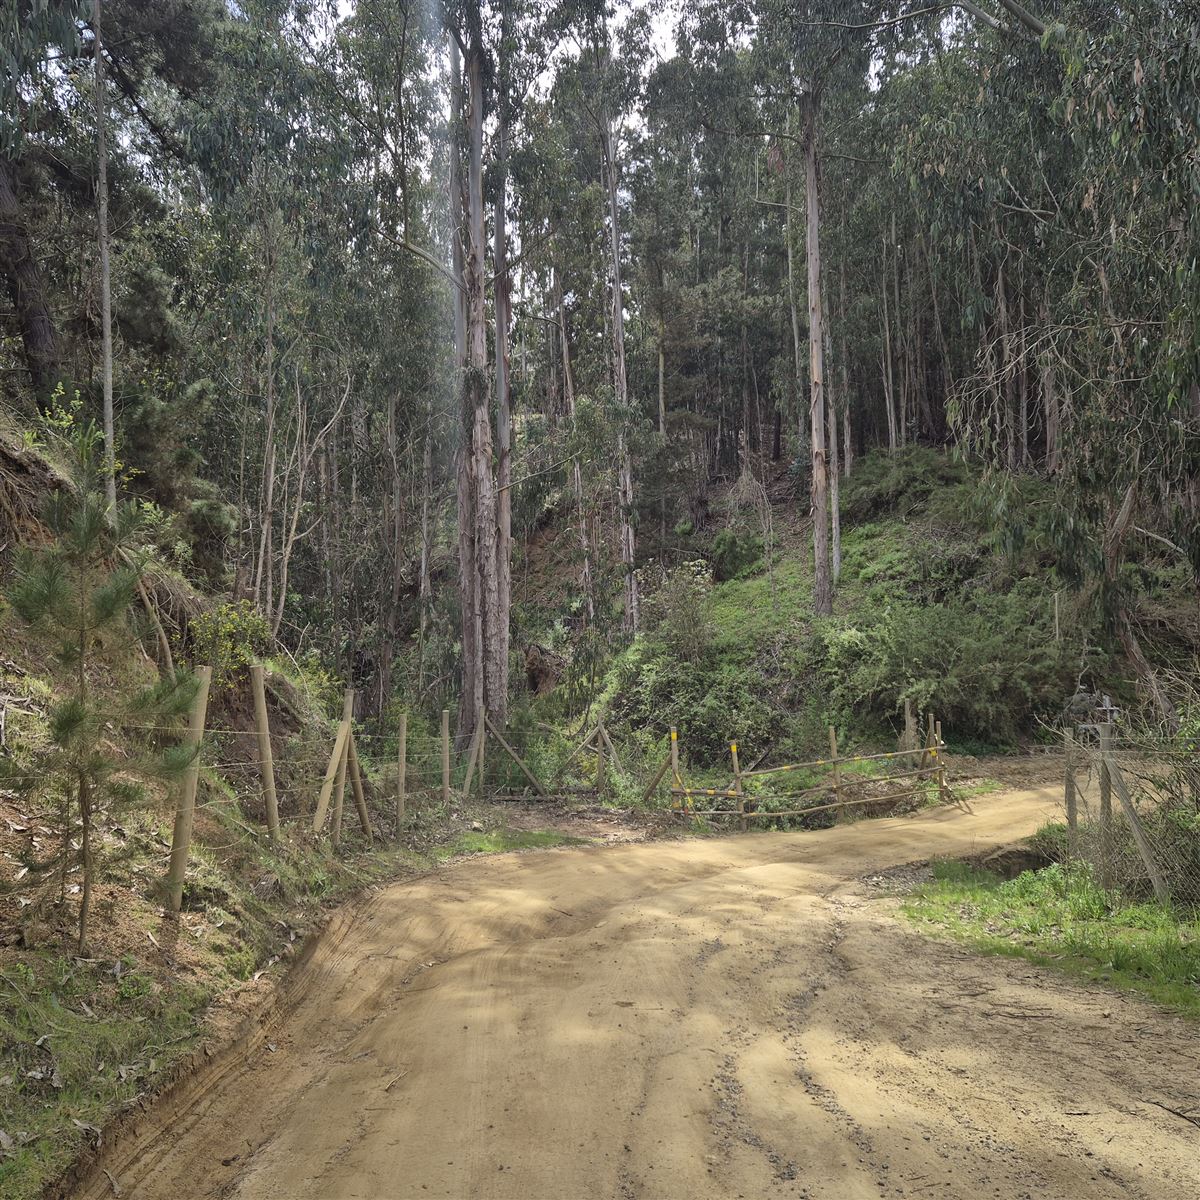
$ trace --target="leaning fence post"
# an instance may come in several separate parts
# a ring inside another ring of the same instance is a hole
[[[360,823],[369,846],[373,839],[363,785],[355,737],[352,731],[348,740],[348,765],[355,803]]]
[[[279,831],[278,807],[273,766],[273,758],[264,683],[264,667],[260,664],[252,664],[250,670],[260,757],[260,772],[263,786],[266,817],[269,837],[273,841],[277,840]]]
[[[333,846],[339,846],[343,814],[344,797],[349,755],[350,737],[349,735],[342,741],[342,752],[335,779],[333,813],[331,837]]]
[[[477,762],[479,793],[481,799],[485,796],[485,764],[487,733],[486,718],[486,708],[480,704],[477,714],[478,744],[478,755]]]
[[[345,691],[342,716],[338,728],[333,748],[322,785],[312,823],[312,831],[317,834],[324,825],[336,778],[344,756],[352,718],[354,695],[354,690],[349,688]]]
[[[841,772],[836,732],[834,726],[830,725],[828,729],[831,759],[833,764],[834,790],[834,795],[839,807],[839,817],[845,817],[845,806],[842,794],[841,781]]]
[[[196,670],[199,685],[190,714],[186,744],[192,748],[193,756],[181,783],[175,816],[167,884],[168,905],[171,912],[178,913],[180,909],[193,825],[195,799],[198,785],[200,745],[203,736],[211,674],[211,668],[206,666]]]
[[[597,729],[598,733],[595,745],[597,754],[596,773],[596,781],[595,785],[598,798],[602,798],[605,792],[606,784],[606,750],[602,716],[598,721]]]
[[[739,820],[739,831],[746,832],[748,824],[745,807],[737,742],[733,741],[730,745],[734,777],[734,789],[736,797]]]
[[[1099,774],[1099,802],[1101,861],[1101,884],[1106,889],[1112,887],[1111,868],[1112,830],[1111,779],[1109,768],[1109,759],[1111,736],[1111,724],[1105,723],[1099,726],[1100,757]]]
[[[1134,807],[1130,793],[1117,766],[1113,762],[1109,772],[1112,783],[1116,789],[1144,865],[1150,878],[1156,899],[1163,905],[1169,904],[1170,899],[1169,889],[1155,861],[1139,815]]]
[[[1074,772],[1073,735],[1071,728],[1067,726],[1064,730],[1064,752],[1065,760],[1064,793],[1068,830],[1068,848],[1071,855],[1075,853],[1078,825],[1077,798]]]
[[[450,799],[450,753],[449,730],[449,710],[444,708],[441,713],[441,754],[442,776],[442,805],[449,805]]]
[[[407,713],[402,711],[399,715],[397,769],[396,832],[399,837],[405,819],[406,791],[406,757],[407,735]]]

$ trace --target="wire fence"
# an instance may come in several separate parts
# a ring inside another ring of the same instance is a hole
[[[1075,729],[1067,736],[1067,760],[1064,797],[1067,819],[1068,854],[1073,861],[1087,863],[1103,887],[1135,900],[1148,899],[1190,908],[1200,906],[1200,755],[1186,743],[1164,738],[1120,736],[1114,726]]]

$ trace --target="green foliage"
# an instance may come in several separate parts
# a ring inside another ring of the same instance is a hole
[[[267,652],[272,642],[269,624],[260,609],[248,599],[218,604],[196,616],[190,624],[196,659],[213,667],[214,681],[231,688],[243,678],[249,665],[260,660]]]
[[[933,709],[956,737],[977,737],[994,746],[1011,745],[1028,735],[1035,719],[1059,713],[1078,673],[1079,647],[1073,642],[1056,642],[1044,619],[1031,623],[1030,614],[1043,604],[1044,592],[1027,583],[1006,593],[982,593],[970,608],[947,604],[920,604],[901,597],[865,610],[855,620],[824,627],[820,673],[833,711],[863,724],[885,725],[901,712],[907,699],[919,713]]]
[[[79,912],[79,949],[85,953],[91,892],[96,876],[95,818],[139,800],[138,778],[169,778],[186,765],[186,756],[149,750],[135,758],[115,755],[106,730],[124,724],[143,727],[130,738],[133,745],[146,744],[145,727],[163,726],[186,710],[194,694],[194,681],[186,676],[125,689],[97,686],[97,674],[107,663],[133,652],[129,610],[143,563],[131,547],[144,519],[141,506],[131,502],[109,512],[103,490],[103,438],[93,422],[79,421],[71,410],[54,410],[45,427],[70,469],[72,486],[61,489],[48,500],[46,522],[56,538],[49,546],[22,549],[8,594],[14,613],[48,641],[70,684],[48,710],[48,740],[21,759],[0,757],[0,780],[29,797],[46,796],[58,821],[60,900],[65,902],[67,873],[75,827],[72,809],[79,822],[83,881]],[[37,866],[44,872],[56,864],[49,860]]]
[[[1056,864],[1006,882],[958,862],[934,863],[935,883],[920,888],[905,904],[905,913],[914,921],[952,935],[984,951],[1024,957],[1039,963],[1136,990],[1194,1017],[1200,1017],[1200,922],[1153,903],[1128,903],[1103,890],[1089,866]]]
[[[714,579],[719,582],[730,580],[758,565],[762,558],[764,543],[761,534],[742,531],[727,527],[718,531],[710,548]]]
[[[884,514],[904,516],[914,509],[925,506],[934,496],[968,483],[970,472],[958,457],[917,446],[907,446],[894,453],[875,449],[859,460],[852,475],[842,486],[840,498],[843,517],[856,524],[868,522]],[[957,493],[951,492],[949,498],[952,503]]]
[[[16,1197],[37,1197],[87,1144],[97,1144],[101,1128],[116,1107],[160,1086],[175,1064],[200,1038],[195,1014],[206,996],[192,983],[177,981],[161,983],[130,957],[109,965],[39,954],[7,967],[0,975],[0,1055],[9,1077],[0,1089],[0,1127],[16,1143],[0,1156],[0,1193]]]

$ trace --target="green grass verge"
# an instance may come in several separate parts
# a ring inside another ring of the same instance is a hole
[[[472,831],[463,833],[451,843],[436,850],[437,857],[441,860],[463,855],[500,853],[517,850],[549,848],[558,846],[587,844],[587,839],[573,837],[553,831],[536,831],[498,829],[484,832]]]
[[[1133,991],[1193,1018],[1200,1018],[1200,915],[1175,912],[1157,903],[1130,903],[1104,891],[1087,868],[1056,865],[1006,881],[957,861],[933,863],[934,881],[914,892],[903,904],[904,913],[918,926],[960,940],[981,951],[1022,958],[1089,980]]]
[[[98,1139],[100,1127],[125,1103],[143,1092],[152,1091],[177,1060],[194,1048],[200,1035],[195,1015],[208,998],[198,987],[180,983],[163,986],[128,960],[104,967],[46,953],[12,964],[0,976],[0,1043],[7,1048],[0,1073],[0,1196],[33,1198],[72,1161],[85,1141]]]

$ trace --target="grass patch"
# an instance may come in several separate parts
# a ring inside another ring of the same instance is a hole
[[[46,953],[9,965],[0,975],[0,1129],[4,1134],[0,1156],[0,1195],[15,1197],[35,1197],[75,1159],[113,1113],[141,1092],[152,1092],[176,1061],[195,1047],[199,1037],[196,1015],[209,998],[202,988],[178,983],[164,985],[141,970],[129,955],[112,966],[89,964]]]
[[[1195,1019],[1200,1017],[1200,915],[1179,912],[1153,902],[1129,902],[1101,888],[1088,867],[1057,864],[1007,881],[958,861],[933,863],[934,881],[918,889],[902,906],[906,915],[918,925],[958,939],[983,952],[1019,957],[1089,980],[1132,990]]]
[[[579,838],[548,830],[537,831],[497,829],[489,831],[469,831],[462,834],[452,842],[437,849],[437,857],[442,860],[461,855],[502,853],[517,850],[550,848],[559,846],[587,844],[587,839]]]

